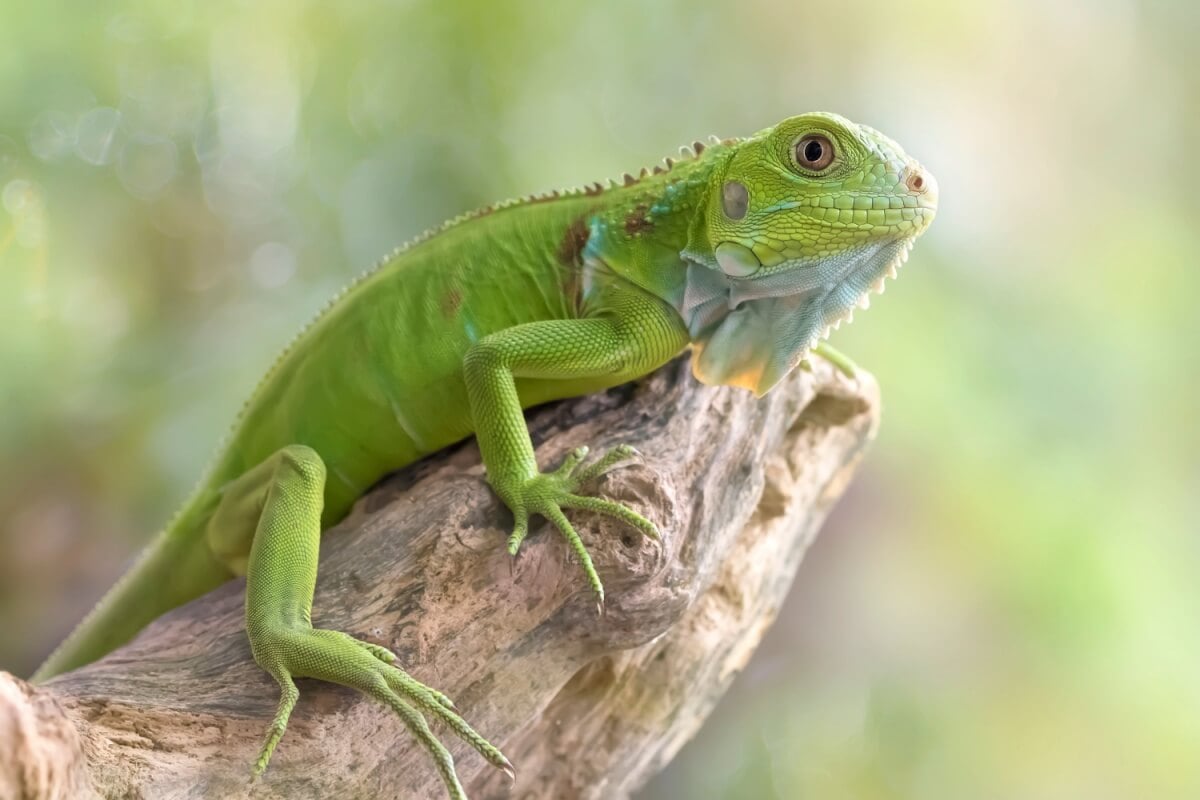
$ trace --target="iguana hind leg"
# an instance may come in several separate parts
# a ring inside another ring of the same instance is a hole
[[[292,678],[311,677],[356,688],[392,709],[432,755],[451,797],[466,798],[449,752],[431,731],[422,711],[440,719],[494,765],[511,773],[509,761],[453,711],[449,699],[422,684],[394,665],[395,656],[383,647],[358,640],[342,632],[311,627],[311,607],[316,578],[326,466],[314,449],[294,444],[283,449],[224,488],[221,503],[208,528],[209,545],[236,571],[246,572],[246,627],[254,658],[281,686],[281,702],[254,768],[255,775],[263,773],[282,736],[299,694]]]

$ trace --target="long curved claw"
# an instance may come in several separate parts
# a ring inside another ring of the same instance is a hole
[[[581,539],[558,505],[550,505],[542,511],[567,540],[579,560],[591,587],[599,597],[599,601],[603,604],[604,596],[604,589],[589,553]]]

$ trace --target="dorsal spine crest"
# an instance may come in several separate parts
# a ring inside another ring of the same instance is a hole
[[[585,186],[550,190],[504,200],[460,214],[439,225],[430,228],[394,248],[338,291],[286,344],[242,406],[235,420],[218,445],[217,454],[223,452],[226,445],[243,421],[246,412],[264,386],[268,384],[281,364],[301,339],[348,294],[386,265],[409,250],[461,224],[505,209],[584,196],[598,196],[608,191],[634,186],[648,179],[668,173],[679,164],[695,160],[709,148],[735,145],[740,139],[721,139],[713,135],[708,138],[708,144],[698,141],[680,148],[681,159],[667,157],[650,169],[642,167],[637,177],[627,172],[618,179],[609,179],[607,189],[600,181]],[[209,466],[198,485],[203,485],[213,466]]]

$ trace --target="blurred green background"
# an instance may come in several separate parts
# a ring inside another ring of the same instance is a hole
[[[942,209],[896,284],[835,341],[880,378],[887,410],[879,441],[812,551],[774,630],[702,733],[641,798],[1200,798],[1200,264],[1197,260],[1200,117],[1200,3],[1103,0],[992,2],[497,3],[493,2],[0,2],[0,41],[0,667],[26,675],[109,584],[191,488],[245,396],[285,342],[338,288],[396,244],[445,218],[494,199],[621,174],[706,134],[744,135],[802,110],[831,109],[891,134],[939,177]]]

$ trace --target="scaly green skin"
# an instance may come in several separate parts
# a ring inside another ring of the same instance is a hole
[[[787,120],[748,139],[696,143],[685,159],[608,188],[595,187],[508,203],[461,218],[394,254],[337,299],[287,350],[257,389],[209,476],[146,554],[33,677],[40,681],[98,658],[124,642],[157,615],[242,573],[247,576],[246,623],[255,660],[281,684],[282,701],[254,770],[262,773],[282,735],[298,695],[293,677],[314,677],[356,688],[392,708],[432,754],[452,798],[465,798],[449,753],[428,728],[425,714],[441,719],[493,764],[510,772],[506,758],[457,715],[448,699],[399,670],[388,650],[310,624],[319,539],[379,477],[475,433],[491,485],[515,516],[509,549],[515,556],[533,514],[546,517],[566,536],[602,604],[603,586],[564,509],[585,509],[618,518],[657,538],[656,525],[619,503],[579,494],[581,486],[634,453],[620,447],[585,468],[582,447],[551,473],[539,470],[521,409],[549,400],[585,394],[647,374],[691,345],[697,378],[765,392],[814,348],[850,369],[844,359],[818,342],[899,264],[937,207],[934,180],[885,136],[833,115],[811,114]],[[796,148],[812,135],[823,136],[836,155],[827,168],[807,169]]]

